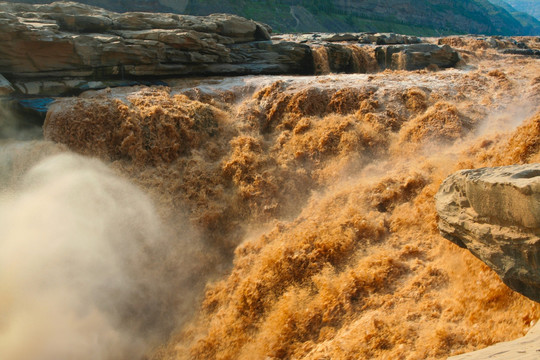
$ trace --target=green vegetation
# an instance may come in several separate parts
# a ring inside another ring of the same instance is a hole
[[[438,30],[434,28],[410,25],[396,22],[380,20],[368,19],[356,16],[350,14],[346,15],[336,14],[324,14],[320,16],[323,23],[326,18],[331,18],[335,21],[337,20],[346,24],[349,25],[350,31],[355,32],[392,32],[406,35],[425,36],[439,36],[452,34],[456,34],[456,31],[444,30]]]
[[[527,34],[531,29],[524,28],[521,23],[503,9],[493,5],[486,0],[458,1],[440,1],[436,3],[420,0],[407,2],[394,0],[386,1],[384,6],[379,6],[377,0],[356,1],[357,7],[343,7],[343,3],[332,0],[256,0],[252,1],[240,0],[191,0],[185,12],[197,15],[206,15],[217,12],[227,12],[232,13],[269,24],[276,33],[295,32],[391,32],[421,36],[434,36],[469,33],[502,34],[506,35],[517,34]],[[393,9],[393,1],[405,9],[397,14]],[[386,7],[386,12],[365,10]]]

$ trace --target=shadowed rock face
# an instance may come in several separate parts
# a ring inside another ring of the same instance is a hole
[[[432,44],[416,44],[412,45],[405,45],[381,47],[376,49],[376,54],[379,65],[382,69],[388,68],[393,69],[405,69],[412,70],[421,69],[433,64],[443,68],[454,66],[459,60],[458,54],[448,45],[439,46]]]
[[[8,95],[14,91],[14,90],[11,84],[1,75],[0,76],[0,96],[4,95]]]
[[[472,253],[493,268],[508,286],[536,301],[540,301],[540,164],[531,164],[460,171],[448,177],[441,186],[436,198],[438,213],[440,217],[439,228],[443,236],[462,247],[468,248]]]

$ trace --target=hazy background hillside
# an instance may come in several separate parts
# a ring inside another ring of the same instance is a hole
[[[538,0],[506,0],[507,3],[512,6],[515,10],[529,14],[533,16],[538,20],[540,20],[540,1]]]
[[[539,18],[540,12],[540,0],[520,1],[522,0],[489,0],[494,4],[504,9],[520,22],[522,26],[526,29],[525,33],[534,34],[538,34],[538,28],[540,24]]]
[[[170,12],[199,15],[206,15],[219,12],[233,13],[271,25],[275,32],[302,32],[325,31],[337,32],[350,31],[385,32],[389,31],[415,35],[440,35],[458,33],[515,35],[540,35],[540,22],[530,14],[538,14],[540,2],[536,0],[508,0],[508,3],[500,0],[385,0],[226,0],[82,0],[80,2],[118,11],[139,11]],[[19,0],[14,2],[45,3],[50,1],[36,0]],[[524,13],[523,9],[530,9],[529,15]]]

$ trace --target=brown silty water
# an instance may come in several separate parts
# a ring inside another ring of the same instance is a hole
[[[440,359],[522,336],[540,316],[540,306],[506,287],[488,266],[438,235],[434,197],[444,177],[463,168],[540,162],[540,63],[534,59],[499,55],[483,50],[468,50],[469,66],[442,71],[389,71],[373,74],[329,75],[310,77],[249,77],[171,81],[170,87],[138,87],[87,92],[77,98],[59,100],[49,111],[43,132],[54,152],[70,151],[103,160],[116,175],[128,179],[152,199],[159,217],[172,234],[166,245],[189,253],[196,263],[182,270],[191,280],[170,284],[169,292],[190,293],[189,301],[170,301],[159,305],[179,321],[170,338],[148,353],[154,359]],[[190,242],[181,241],[189,226]]]

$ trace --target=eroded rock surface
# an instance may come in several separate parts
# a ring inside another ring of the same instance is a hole
[[[5,75],[18,76],[83,76],[181,74],[186,73],[185,67],[193,63],[209,66],[218,63],[228,63],[242,66],[242,59],[232,59],[234,51],[228,45],[269,39],[269,28],[262,24],[233,15],[219,14],[203,17],[169,14],[137,13],[115,13],[98,8],[75,3],[58,2],[47,5],[0,3],[0,39],[2,43],[0,65]],[[213,72],[200,67],[190,72]]]
[[[442,48],[433,44],[418,44],[419,38],[395,34],[334,34],[287,36],[272,39],[270,26],[234,15],[214,14],[206,17],[160,13],[116,13],[99,8],[72,2],[55,2],[51,4],[39,5],[0,2],[0,71],[20,93],[28,95],[61,95],[80,88],[80,79],[93,81],[199,75],[282,74],[315,74],[314,49],[324,45],[326,52],[325,58],[331,72],[370,72],[382,70],[388,67],[409,70],[419,69],[435,64],[442,68],[454,66],[458,60],[458,54],[447,46]],[[374,52],[376,46],[387,47],[391,44],[402,44],[393,48],[390,62],[377,69],[357,63],[376,63]],[[364,52],[350,47],[359,45],[366,47]],[[392,62],[396,54],[404,54],[398,62]],[[451,55],[441,57],[440,53]]]
[[[443,236],[460,246],[465,247],[495,270],[506,284],[513,289],[536,301],[540,301],[540,164],[530,164],[460,171],[448,177],[441,186],[436,198],[437,211],[440,217],[439,228]]]
[[[411,70],[415,70],[425,68],[431,65],[435,65],[441,68],[446,68],[454,66],[458,63],[459,59],[458,55],[450,46],[446,45],[440,47],[434,44],[416,44],[412,45],[403,45],[380,47],[376,48],[376,54],[379,65],[382,69]]]

